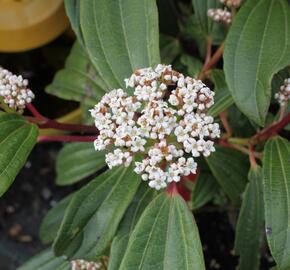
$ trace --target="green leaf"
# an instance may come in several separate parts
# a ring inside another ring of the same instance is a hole
[[[264,216],[263,195],[263,188],[262,183],[263,179],[262,170],[259,166],[255,169],[250,170],[249,175],[249,182],[246,187],[240,212],[236,229],[235,250],[236,254],[240,256],[240,259],[238,269],[241,270],[255,270],[259,269],[260,261],[260,252],[261,244],[263,237]]]
[[[269,140],[266,145],[263,157],[264,190],[265,217],[266,225],[266,234],[271,253],[280,269],[289,269],[290,265],[290,218],[289,220],[290,212],[290,168],[289,164],[290,150],[290,144],[287,140],[280,137],[276,137]]]
[[[65,68],[57,72],[54,78],[52,83],[46,87],[46,92],[57,96],[64,99],[78,101],[91,106],[95,105],[108,90],[107,86],[99,76],[95,69],[91,63],[86,53],[82,47],[76,42],[73,47],[70,54],[67,59],[65,64]]]
[[[83,258],[90,260],[95,258],[103,253],[108,246],[115,233],[120,222],[127,208],[134,196],[140,182],[139,178],[133,171],[131,167],[127,168],[120,167],[115,169],[107,171],[93,180],[74,195],[66,210],[60,229],[54,242],[54,250],[56,255],[66,255],[70,257]]]
[[[160,34],[160,47],[161,59],[162,63],[168,64],[172,64],[173,62],[176,58],[181,52],[181,48],[179,40],[170,36]]]
[[[186,66],[187,70],[187,74],[192,77],[194,77],[196,78],[199,74],[201,70],[203,65],[201,61],[198,59],[192,56],[185,54],[181,56],[180,60],[183,65]]]
[[[20,170],[24,165],[28,156],[35,145],[38,134],[38,128],[34,125],[30,124],[23,118],[18,115],[14,114],[0,114],[0,150],[0,197],[5,193],[14,180],[16,176]]]
[[[106,166],[104,155],[105,155],[103,151],[96,151],[94,148],[93,143],[71,143],[65,145],[59,153],[56,162],[56,168],[57,176],[56,183],[59,185],[68,185],[79,181],[86,177],[91,175],[96,172],[100,169]]]
[[[122,221],[120,225],[117,233],[113,240],[110,253],[110,257],[108,269],[111,270],[118,270],[121,262],[126,250],[128,244],[129,238],[139,218],[147,206],[152,200],[156,193],[154,189],[148,188],[148,184],[141,184],[137,192]]]
[[[214,195],[216,194],[219,189],[219,187],[212,175],[206,172],[201,172],[201,173],[197,180],[192,193],[191,205],[191,209],[194,210],[200,208],[213,199]]]
[[[80,20],[85,46],[94,65],[99,74],[110,88],[124,87],[124,79],[130,76],[135,69],[140,68],[153,66],[160,63],[159,48],[158,14],[155,0],[141,0],[137,1],[127,0],[82,0],[80,6],[81,13]]]
[[[64,258],[60,257],[55,257],[53,253],[50,249],[48,249],[38,254],[32,258],[23,265],[20,267],[16,269],[19,270],[70,270],[71,268],[69,262],[65,261]]]
[[[83,40],[80,23],[80,2],[82,1],[76,0],[65,0],[65,5],[66,13],[69,18],[72,28],[74,31],[77,37],[79,42],[83,45]]]
[[[247,156],[235,150],[218,146],[216,146],[216,152],[211,155],[206,159],[209,166],[213,174],[219,183],[226,193],[237,206],[240,202],[241,195],[245,188],[247,181],[247,173],[249,166]]]
[[[70,194],[70,195],[64,198],[51,209],[48,212],[44,218],[41,224],[40,231],[40,237],[41,241],[45,244],[48,244],[52,242],[55,238],[58,230],[61,224],[65,211],[71,200],[73,194]]]
[[[222,7],[222,5],[219,1],[213,0],[192,0],[194,11],[195,36],[195,38],[199,39],[210,40],[216,45],[220,44],[224,39],[227,31],[226,26],[220,23],[217,23],[207,16],[208,9],[213,8],[218,8]]]
[[[273,75],[289,63],[290,43],[290,11],[289,4],[284,0],[259,0],[255,1],[248,1],[242,6],[235,19],[228,35],[226,42],[224,56],[224,66],[227,84],[239,109],[253,121],[259,125],[263,126],[269,106],[271,97],[271,82]]]
[[[192,215],[183,199],[178,195],[170,195],[162,193],[152,201],[145,210],[139,220],[129,240],[128,246],[119,270],[133,270],[137,269],[142,270],[152,269],[157,270],[162,269],[171,270],[182,269],[186,270],[196,269],[201,270],[205,269],[203,258],[202,249],[196,224]]]
[[[247,138],[252,136],[256,133],[257,127],[254,127],[253,124],[235,105],[232,105],[228,110],[228,115],[227,113],[228,120],[233,132],[233,136],[236,137],[242,137]]]
[[[214,117],[218,115],[219,113],[224,111],[232,105],[234,101],[229,91],[227,84],[226,84],[224,72],[221,70],[217,70],[217,69],[211,71],[211,77],[213,81],[215,86],[214,91],[215,91],[214,104],[208,111],[208,114],[213,116]]]

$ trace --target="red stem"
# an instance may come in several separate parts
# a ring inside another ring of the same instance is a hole
[[[211,40],[208,40],[207,45],[207,50],[205,59],[204,66],[206,66],[210,60],[211,58],[212,48],[212,44]]]
[[[281,130],[288,124],[290,123],[290,113],[287,114],[281,121],[263,130],[252,137],[251,141],[253,144],[257,143],[262,142],[275,135]]]
[[[98,134],[98,131],[96,127],[94,126],[78,124],[67,124],[58,122],[54,120],[48,119],[45,123],[41,124],[39,124],[39,127],[43,129],[51,128],[60,130],[76,132],[85,132]]]
[[[228,143],[226,140],[220,139],[218,143],[220,145],[227,148],[231,148],[239,151],[245,154],[249,155],[250,153],[248,149],[244,147],[239,145],[233,144]],[[254,155],[256,159],[257,158],[261,159],[261,153],[255,152],[252,154]]]
[[[48,118],[44,116],[43,116],[31,103],[26,106],[35,118],[29,117],[28,119],[30,122],[38,124],[39,128],[46,129],[50,128],[60,130],[75,132],[83,132],[94,133],[98,134],[98,131],[96,127],[88,125],[77,124],[73,124],[61,123],[54,120]]]
[[[30,104],[26,104],[28,105],[26,106],[28,109],[32,114],[35,118],[41,121],[45,121],[48,119],[40,113],[38,111],[34,106],[32,103],[28,103]]]
[[[179,194],[178,193],[178,191],[177,186],[175,182],[171,182],[173,183],[170,183],[166,190],[167,193],[171,195]]]
[[[227,134],[227,137],[231,137],[233,132],[227,119],[227,115],[226,112],[221,112],[220,114],[220,118],[225,129]]]
[[[257,164],[254,153],[255,153],[254,150],[254,149],[253,145],[249,145],[249,158],[251,166],[253,169],[257,167]]]
[[[65,135],[48,135],[46,136],[39,136],[38,138],[38,142],[92,142],[98,137],[94,136],[83,136]]]
[[[217,63],[221,58],[223,54],[224,48],[224,44],[223,42],[214,54],[208,63],[204,66],[203,71],[204,73],[211,69],[213,66],[217,64]]]

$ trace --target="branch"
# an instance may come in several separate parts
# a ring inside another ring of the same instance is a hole
[[[202,71],[204,73],[205,73],[211,69],[212,67],[216,65],[221,58],[223,54],[224,50],[224,43],[222,43],[214,54],[210,60],[204,67]]]
[[[222,123],[224,127],[228,138],[232,136],[233,133],[227,118],[227,116],[226,112],[221,112],[219,115]]]
[[[78,124],[71,124],[61,123],[54,120],[48,119],[45,123],[39,124],[39,128],[46,129],[50,128],[55,129],[67,131],[76,132],[85,132],[98,134],[98,131],[96,127],[94,126]]]
[[[220,140],[219,140],[218,144],[224,147],[234,149],[239,151],[245,154],[250,155],[250,153],[249,149],[246,148],[240,145],[231,144],[226,141],[222,139]],[[257,158],[261,159],[262,156],[261,153],[255,152],[253,152],[254,157]]]
[[[40,113],[39,112],[34,106],[32,103],[30,103],[26,105],[26,107],[36,119],[40,121],[45,121],[49,119],[47,118]]]
[[[251,138],[251,142],[252,144],[256,144],[264,141],[268,139],[273,136],[277,135],[279,131],[281,131],[284,127],[290,123],[290,113],[287,114],[281,121],[268,127],[258,133]]]
[[[92,142],[98,137],[94,136],[83,136],[65,135],[51,135],[49,136],[39,136],[37,141],[40,142]]]
[[[26,106],[35,118],[31,117],[26,118],[31,122],[36,124],[42,129],[54,129],[66,131],[77,132],[85,132],[98,134],[98,129],[94,126],[78,124],[73,124],[61,123],[55,120],[50,119],[44,116],[43,116],[31,103]]]
[[[251,168],[255,169],[257,167],[257,163],[255,158],[255,154],[253,145],[249,145],[249,159],[251,166]]]

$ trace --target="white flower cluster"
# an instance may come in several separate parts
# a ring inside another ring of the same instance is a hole
[[[229,7],[231,7],[238,8],[241,4],[242,0],[220,0],[221,3]]]
[[[287,79],[285,79],[284,83],[285,84],[280,87],[280,91],[279,92],[275,94],[275,98],[277,99],[280,105],[280,106],[284,106],[288,102],[290,95],[290,78]]]
[[[9,71],[0,67],[0,96],[2,96],[5,103],[11,108],[19,112],[20,113],[22,113],[25,108],[26,104],[31,103],[32,99],[34,98],[34,94],[31,90],[27,88],[28,82],[29,81],[25,79],[20,75],[18,76],[13,74]]]
[[[91,110],[91,114],[100,133],[94,143],[96,151],[106,149],[110,151],[106,156],[106,162],[110,168],[120,165],[129,166],[134,158],[136,174],[141,174],[143,181],[149,181],[149,186],[158,190],[165,187],[172,181],[178,182],[182,176],[196,173],[197,165],[193,157],[208,156],[215,150],[212,139],[218,138],[220,134],[219,124],[215,123],[213,117],[206,115],[205,110],[214,104],[214,93],[200,81],[184,75],[175,71],[169,66],[159,64],[155,69],[149,68],[139,69],[129,78],[125,80],[126,86],[134,89],[134,96],[129,96],[121,89],[114,90],[105,95],[99,103]],[[141,158],[143,161],[135,161]]]
[[[102,268],[102,264],[99,262],[88,262],[84,260],[81,259],[77,260],[71,261],[71,264],[72,270],[98,270]]]
[[[214,21],[223,23],[228,24],[230,24],[232,21],[232,16],[231,12],[230,12],[226,9],[216,8],[218,9],[209,9],[207,13],[208,17],[212,18]]]

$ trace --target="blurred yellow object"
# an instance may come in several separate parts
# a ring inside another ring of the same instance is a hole
[[[68,18],[66,17],[63,0],[0,0],[0,51],[5,52],[17,52],[32,49],[43,45],[51,41],[61,34],[68,27],[69,23]]]

